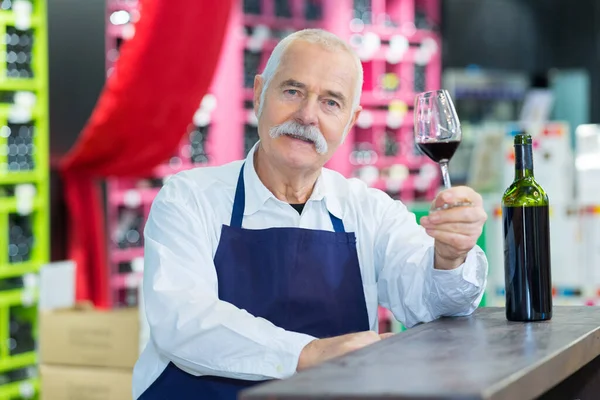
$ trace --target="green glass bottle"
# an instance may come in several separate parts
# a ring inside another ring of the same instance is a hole
[[[552,319],[552,294],[549,207],[548,197],[544,190],[534,179],[532,147],[532,138],[524,132],[514,137],[515,163],[515,180],[505,192],[502,199],[502,212],[504,239],[504,253],[506,318],[511,321],[540,321]]]

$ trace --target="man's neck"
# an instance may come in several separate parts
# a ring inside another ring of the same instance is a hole
[[[307,202],[311,195],[320,173],[320,169],[307,171],[301,171],[287,168],[271,163],[259,144],[254,155],[254,167],[259,178],[268,190],[272,192],[275,197],[280,200],[290,204],[303,204]]]

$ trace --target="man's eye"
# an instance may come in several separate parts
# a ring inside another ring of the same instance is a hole
[[[327,100],[326,103],[329,107],[339,107],[339,105],[336,101],[332,100]]]
[[[292,96],[294,96],[298,94],[298,91],[294,89],[290,89],[285,91],[286,93]]]

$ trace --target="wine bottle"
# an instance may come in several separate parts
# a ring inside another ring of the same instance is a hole
[[[518,133],[514,139],[515,161],[515,180],[505,192],[502,199],[502,212],[504,239],[504,253],[506,318],[510,321],[540,321],[552,319],[552,293],[550,243],[549,202],[548,197],[543,188],[534,180],[532,146],[532,139],[527,133]]]

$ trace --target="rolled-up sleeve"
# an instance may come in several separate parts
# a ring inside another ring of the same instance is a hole
[[[217,277],[212,257],[213,251],[207,233],[209,205],[204,206],[190,194],[189,186],[195,183],[175,175],[161,190],[154,202],[144,231],[145,243],[145,259],[143,289],[145,309],[153,343],[162,355],[190,373],[200,375],[211,375],[248,380],[278,379],[288,377],[295,373],[300,352],[314,337],[285,330],[274,325],[265,319],[256,317],[230,303],[219,300],[217,290]]]
[[[381,214],[375,242],[375,253],[378,288],[379,304],[388,309],[394,314],[395,318],[406,326],[411,327],[419,323],[428,322],[443,316],[457,316],[470,314],[477,308],[482,298],[487,281],[488,263],[484,252],[477,246],[469,252],[464,263],[454,270],[438,270],[434,268],[434,241],[416,221],[415,216],[400,201],[386,201],[381,198]]]

